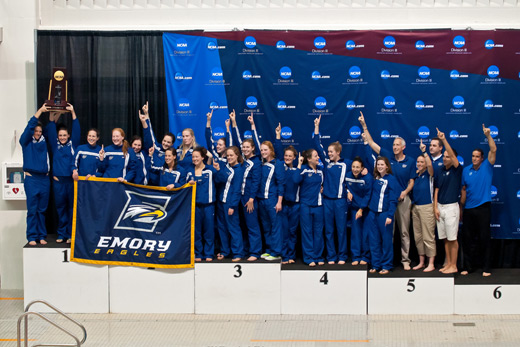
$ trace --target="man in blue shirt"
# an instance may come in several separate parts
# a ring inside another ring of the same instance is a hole
[[[490,245],[491,231],[490,227],[491,205],[491,185],[493,173],[492,171],[496,158],[497,147],[491,135],[490,129],[486,127],[482,124],[484,134],[489,144],[489,150],[487,159],[484,159],[484,153],[482,149],[475,149],[472,153],[472,165],[465,168],[463,172],[461,203],[464,207],[463,216],[462,248],[463,252],[463,268],[462,275],[466,275],[475,269],[476,265],[483,266],[483,276],[491,276],[491,249]]]
[[[397,223],[400,231],[401,241],[401,261],[405,270],[411,270],[409,256],[410,242],[409,229],[410,231],[411,204],[411,200],[409,196],[414,184],[415,168],[415,161],[412,157],[404,155],[404,150],[406,146],[405,140],[399,136],[395,138],[393,144],[393,153],[380,147],[372,138],[369,132],[361,111],[358,119],[362,126],[368,143],[374,152],[389,159],[392,167],[392,171],[399,184],[399,188],[401,192],[398,201],[398,205],[395,214],[395,219],[394,228]]]
[[[434,208],[435,217],[437,221],[437,226],[439,239],[444,241],[446,257],[445,264],[439,271],[443,273],[457,273],[457,267],[458,244],[457,237],[459,225],[460,210],[459,201],[462,173],[462,167],[458,161],[456,151],[452,149],[443,132],[437,129],[438,135],[446,149],[443,158],[443,166],[435,177]]]

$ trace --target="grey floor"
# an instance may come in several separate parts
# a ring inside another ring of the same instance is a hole
[[[144,346],[235,347],[346,346],[520,346],[520,315],[372,315],[368,316],[348,315],[205,315],[183,314],[75,314],[70,315],[86,327],[89,336],[84,346]],[[18,318],[23,312],[23,291],[0,290],[0,347],[16,346],[16,327]],[[57,329],[34,318],[29,321],[29,345],[74,342]],[[73,326],[63,318],[48,314],[52,318],[71,330],[75,330]]]

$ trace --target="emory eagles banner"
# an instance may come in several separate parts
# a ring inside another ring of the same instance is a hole
[[[150,187],[126,183],[120,183],[115,179],[89,178],[80,177],[75,183],[75,192],[72,234],[71,261],[87,263],[165,268],[186,268],[194,266],[194,227],[195,185],[187,184],[171,191],[161,187]]]

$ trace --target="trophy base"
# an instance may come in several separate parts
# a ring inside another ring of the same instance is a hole
[[[57,104],[54,103],[54,100],[46,100],[45,102],[45,106],[50,110],[48,111],[63,112],[69,112],[66,110],[67,104],[68,103],[64,102]]]

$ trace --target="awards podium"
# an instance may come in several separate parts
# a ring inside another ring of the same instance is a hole
[[[366,266],[338,265],[325,265],[312,268],[302,263],[283,265],[279,262],[258,261],[254,262],[226,260],[196,263],[193,269],[166,269],[97,265],[70,262],[70,244],[58,243],[50,236],[47,245],[24,246],[24,296],[25,304],[37,299],[48,301],[68,313],[185,313],[208,314],[434,314],[520,314],[520,269],[496,269],[491,277],[482,277],[480,272],[466,276],[456,275],[445,275],[438,272],[406,271],[398,267],[387,275],[369,274]]]

